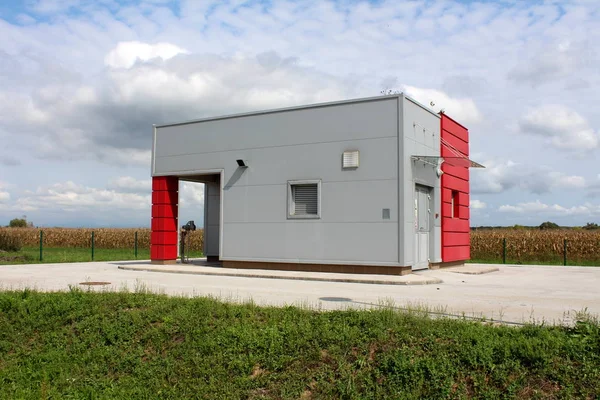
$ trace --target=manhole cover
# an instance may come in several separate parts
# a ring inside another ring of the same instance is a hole
[[[88,282],[83,282],[79,283],[80,285],[93,286],[97,286],[108,285],[112,284],[109,282],[95,281],[92,281]]]
[[[352,300],[351,298],[339,297],[322,297],[318,300],[333,302],[352,302]]]

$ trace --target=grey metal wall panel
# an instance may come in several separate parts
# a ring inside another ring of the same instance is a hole
[[[307,179],[316,176],[328,181],[349,181],[383,179],[397,179],[396,164],[396,149],[397,137],[395,133],[385,138],[362,140],[348,140],[325,143],[306,144],[274,148],[253,149],[227,152],[220,152],[156,158],[156,170],[158,174],[176,174],[208,169],[225,169],[225,185],[267,185],[297,179]],[[348,149],[360,149],[360,167],[355,170],[342,170],[342,152]],[[236,159],[246,159],[250,168],[237,170]],[[206,149],[211,146],[207,142]]]
[[[415,265],[415,219],[414,206],[415,184],[420,184],[433,188],[432,194],[433,196],[432,203],[435,207],[431,210],[432,220],[432,225],[429,255],[432,262],[438,262],[436,257],[441,256],[441,230],[435,228],[441,226],[441,220],[440,213],[441,209],[440,190],[441,181],[435,172],[435,167],[421,162],[411,161],[411,156],[415,155],[428,156],[440,156],[440,118],[427,109],[408,98],[403,96],[402,104],[401,137],[400,156],[403,160],[399,174],[400,190],[399,207],[402,211],[400,222],[401,227],[400,248],[400,265]],[[434,218],[437,212],[439,218]]]
[[[156,158],[175,155],[194,154],[273,147],[347,140],[373,138],[389,136],[396,133],[396,122],[389,117],[394,111],[398,100],[394,97],[361,102],[280,112],[276,113],[233,118],[157,128],[155,150]]]
[[[260,223],[228,223],[224,224],[225,239],[223,250],[225,259],[233,260],[237,259],[253,261],[267,260],[274,261],[317,263],[350,263],[372,265],[397,265],[397,225],[393,223],[323,223],[307,220],[290,223],[276,223],[272,224]]]
[[[375,100],[236,118],[157,128],[155,175],[178,175],[224,168],[222,259],[336,263],[340,262],[363,264],[398,265],[398,162],[397,158],[398,136],[398,97],[388,97]],[[287,220],[287,181],[321,179],[321,220]],[[343,150],[360,150],[360,167],[354,170],[341,170]],[[238,168],[235,161],[238,157],[248,161],[248,169]],[[382,220],[382,208],[390,208],[390,220]]]
[[[205,232],[204,236],[205,240],[205,255],[210,256],[219,256],[220,217],[220,184],[210,183],[205,183],[205,207],[206,209],[204,226]]]
[[[396,193],[397,189],[397,180],[374,180],[370,181],[322,182],[321,189],[321,220],[326,223],[363,223],[367,222],[376,223],[388,223],[397,221]],[[287,183],[273,185],[235,186],[226,191],[224,198],[224,223],[289,223],[293,225],[295,221],[287,221]],[[392,211],[389,220],[382,220],[382,208],[388,208]]]

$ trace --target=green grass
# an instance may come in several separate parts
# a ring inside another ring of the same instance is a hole
[[[400,313],[393,310],[320,312],[295,308],[262,308],[251,304],[235,305],[204,298],[185,299],[145,293],[93,293],[79,290],[63,293],[42,293],[27,291],[0,292],[0,398],[176,399],[185,398],[230,399],[341,399],[546,398],[596,398],[600,392],[600,328],[596,321],[582,320],[573,328],[539,326],[507,327],[450,319],[431,319],[417,313]]]
[[[92,261],[91,254],[91,248],[43,248],[43,258],[42,263],[52,263],[83,262]],[[20,252],[12,253],[14,252],[0,254],[0,265],[7,264],[40,263],[39,256],[39,248],[35,247],[24,247]],[[134,249],[109,249],[95,248],[94,255],[94,261],[115,261],[136,260]],[[137,259],[142,260],[146,260],[150,259],[150,254],[149,249],[138,249]],[[198,257],[202,257],[202,252],[198,251],[190,252],[190,257],[194,258]],[[12,257],[19,257],[13,261]]]

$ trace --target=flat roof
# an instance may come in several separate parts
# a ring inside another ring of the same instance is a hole
[[[442,117],[427,107],[408,96],[403,93],[397,94],[383,95],[337,101],[318,103],[274,109],[263,110],[225,115],[178,122],[169,123],[158,125],[153,125],[157,128],[162,128],[166,127],[191,124],[210,121],[260,115],[283,112],[315,108],[325,107],[348,104],[365,102],[378,101],[394,98],[399,98],[403,97],[437,117],[440,118]]]

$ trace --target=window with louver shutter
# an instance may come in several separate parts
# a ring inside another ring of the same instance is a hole
[[[289,182],[288,187],[289,187],[288,196],[289,194],[288,215],[289,218],[320,218],[320,181],[297,181],[295,182]]]

